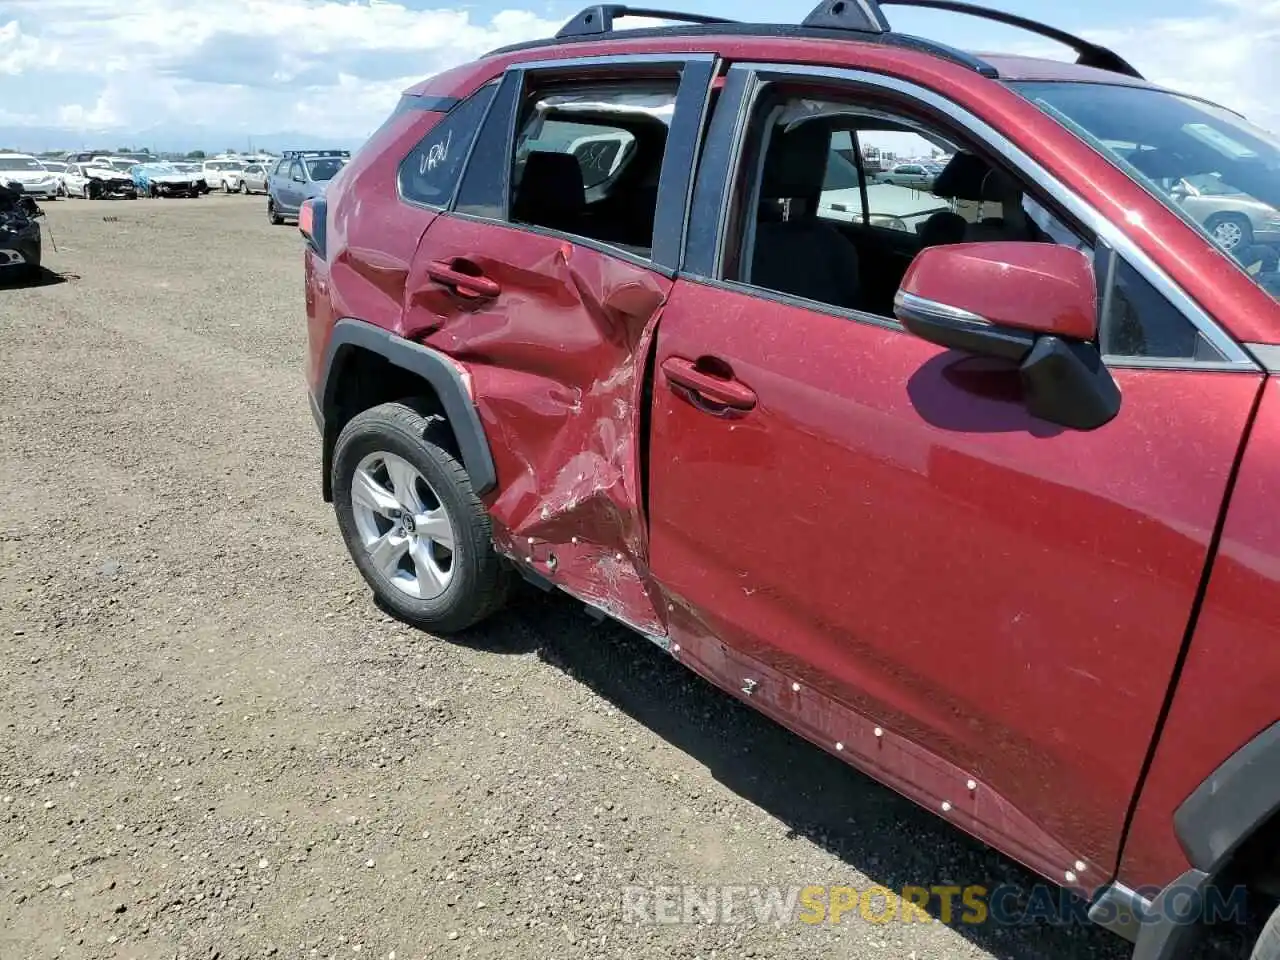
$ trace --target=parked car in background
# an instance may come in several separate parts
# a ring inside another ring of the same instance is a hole
[[[267,218],[273,225],[298,217],[301,205],[307,199],[323,196],[330,182],[350,159],[350,150],[310,150],[306,151],[284,151],[268,178]]]
[[[1169,187],[1171,196],[1186,213],[1203,226],[1220,246],[1227,250],[1255,244],[1280,244],[1280,211],[1276,207],[1253,198],[1242,190],[1225,182],[1217,174],[1200,174],[1179,179]]]
[[[102,168],[109,168],[121,173],[130,174],[132,168],[138,164],[139,160],[127,156],[115,155],[101,155],[93,158],[91,162]]]
[[[42,257],[42,238],[38,219],[44,215],[33,198],[27,194],[21,181],[6,181],[6,174],[0,170],[0,284],[15,279],[21,281],[29,279],[40,269]]]
[[[13,153],[0,153],[0,181],[16,182],[21,184],[26,195],[33,198],[51,200],[57,197],[60,183],[57,176],[43,165],[36,157],[27,154]]]
[[[56,184],[55,194],[60,197],[66,196],[64,177],[68,164],[64,161],[41,158],[40,162],[50,173],[55,178]]]
[[[206,194],[210,192],[210,188],[205,175],[202,163],[189,161],[172,161],[172,166],[181,173],[192,176],[199,181],[201,193]]]
[[[125,198],[136,199],[138,194],[132,175],[126,171],[119,170],[108,163],[100,161],[87,161],[89,162],[69,164],[63,179],[67,195],[87,199]]]
[[[266,193],[268,189],[268,169],[261,163],[255,162],[247,165],[239,176],[238,187],[239,192],[243,194]]]
[[[1075,62],[959,52],[953,44],[893,32],[877,0],[823,0],[801,24],[706,24],[706,16],[662,13],[677,26],[614,31],[625,6],[592,4],[549,39],[503,48],[414,85],[327,191],[301,203],[310,404],[319,429],[320,486],[354,564],[383,609],[434,634],[464,632],[501,608],[517,575],[628,625],[679,663],[1078,897],[1038,884],[994,923],[1074,924],[1082,915],[1132,941],[1141,960],[1195,957],[1195,932],[1247,892],[1265,923],[1252,944],[1252,960],[1280,960],[1280,355],[1276,258],[1235,258],[1154,177],[1192,181],[1212,173],[1267,206],[1280,206],[1280,138],[1207,101],[1151,84],[1115,51],[1022,18],[1015,25],[1071,46]],[[941,209],[873,207],[873,197],[931,196],[893,183],[868,184],[858,145],[911,129],[952,156],[931,186]],[[601,126],[625,130],[635,142],[624,157],[573,154],[569,135],[525,149],[553,121],[593,137]],[[873,217],[923,216],[919,230],[882,229]],[[834,190],[867,191],[867,203],[836,212]],[[849,182],[829,181],[833,155],[854,156]],[[1009,15],[959,3],[966,12],[1007,24]],[[1128,159],[1106,143],[1137,141]]]
[[[203,162],[202,167],[203,173],[210,190],[219,190],[225,193],[238,191],[240,178],[246,165],[244,161],[236,159],[211,159]]]
[[[180,171],[171,163],[155,162],[139,164],[131,168],[131,176],[139,194],[153,198],[172,197],[180,197],[196,198],[205,192],[203,178],[197,174]]]
[[[936,174],[922,163],[900,163],[894,165],[889,171],[881,173],[878,177],[878,182],[925,191],[931,190]]]

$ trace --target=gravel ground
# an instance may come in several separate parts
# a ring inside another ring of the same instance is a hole
[[[446,643],[392,621],[371,603],[319,495],[318,442],[304,396],[301,264],[296,229],[267,225],[263,198],[210,197],[194,201],[72,201],[47,204],[46,264],[60,275],[35,288],[0,290],[0,790],[0,958],[71,957],[656,957],[1122,958],[1128,950],[1099,929],[867,923],[854,910],[839,923],[643,924],[624,920],[620,890],[625,885],[1032,884],[1031,875],[701,682],[625,629],[593,623],[574,602],[529,592],[465,643]]]

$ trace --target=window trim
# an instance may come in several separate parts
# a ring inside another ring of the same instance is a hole
[[[908,80],[856,69],[764,62],[731,64],[707,137],[691,210],[690,244],[682,266],[682,275],[701,283],[730,288],[812,308],[814,301],[768,292],[723,278],[735,183],[746,142],[746,133],[755,103],[765,85],[774,82],[834,82],[852,90],[862,89],[904,101],[946,118],[993,153],[1116,252],[1223,355],[1223,361],[1199,361],[1188,358],[1143,358],[1107,355],[1102,358],[1110,368],[1130,367],[1260,372],[1258,364],[1243,347],[1116,225],[1108,220],[1009,139],[971,111],[940,94]],[[831,307],[822,311],[883,326],[887,319],[877,315]],[[889,326],[902,327],[889,319]]]
[[[448,209],[450,216],[563,239],[674,278],[683,259],[705,119],[720,58],[712,53],[618,55],[534,61],[510,65],[502,76],[477,136],[473,141]],[[512,223],[509,219],[511,165],[520,118],[520,107],[529,89],[560,73],[575,82],[591,83],[597,74],[603,82],[628,80],[628,74],[652,69],[673,69],[677,80],[675,104],[659,181],[658,202],[649,259],[609,243],[536,225]],[[500,219],[457,210],[459,196],[484,131],[498,110],[506,110],[503,155],[507,158],[500,177],[501,196],[493,206],[502,211]]]

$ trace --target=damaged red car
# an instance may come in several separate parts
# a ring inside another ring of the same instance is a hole
[[[564,591],[649,638],[682,663],[822,747],[1087,900],[1091,919],[1134,941],[1139,958],[1178,958],[1234,888],[1266,906],[1280,894],[1280,523],[1280,307],[1276,252],[1261,225],[1280,217],[1280,142],[1225,108],[1148,84],[1119,54],[1038,23],[948,0],[911,1],[1020,26],[1073,47],[1075,63],[966,53],[891,29],[876,0],[832,0],[795,26],[732,23],[669,12],[670,26],[614,31],[626,7],[590,6],[551,39],[503,49],[413,87],[326,193],[303,207],[311,401],[322,435],[323,486],[355,563],[379,599],[404,619],[440,634],[464,630],[500,607],[515,576]],[[918,143],[928,186],[882,182],[878,163],[904,137]],[[1280,959],[1280,914],[1263,925],[1254,958]]]

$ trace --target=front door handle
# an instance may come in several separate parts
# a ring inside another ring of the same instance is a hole
[[[668,357],[662,364],[662,369],[669,382],[685,389],[711,404],[720,407],[744,411],[752,409],[756,405],[757,397],[754,391],[736,379],[719,376],[699,369],[695,362],[679,357]]]
[[[479,268],[469,261],[459,258],[447,261],[431,261],[427,264],[426,271],[429,277],[436,282],[451,289],[459,295],[471,299],[494,299],[502,292],[499,284],[483,275]]]

